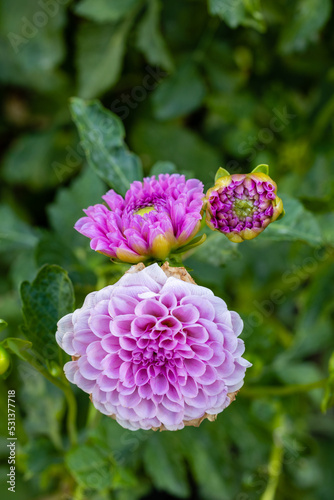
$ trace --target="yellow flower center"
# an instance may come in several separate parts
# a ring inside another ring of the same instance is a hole
[[[148,206],[143,208],[142,208],[133,213],[135,214],[133,215],[139,215],[143,217],[146,213],[148,213],[152,211],[156,211],[154,206]]]

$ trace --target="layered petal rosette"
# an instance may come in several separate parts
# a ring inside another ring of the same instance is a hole
[[[155,176],[144,179],[143,183],[138,181],[132,183],[124,198],[111,190],[106,195],[102,197],[109,207],[102,204],[94,205],[85,210],[86,216],[80,219],[75,225],[75,229],[91,239],[91,248],[114,259],[130,263],[138,263],[149,258],[164,259],[174,250],[188,243],[199,231],[204,197],[203,184],[197,179],[185,180],[184,175],[174,174],[160,174],[157,180]]]
[[[283,204],[281,199],[277,195],[277,185],[267,174],[253,172],[249,174],[240,174],[226,175],[217,179],[215,186],[208,191],[206,197],[207,206],[206,215],[206,221],[211,229],[220,231],[232,241],[238,243],[243,241],[252,239],[264,230],[269,224],[277,219],[283,213]]]
[[[214,420],[216,415],[228,406],[243,383],[246,368],[251,365],[242,357],[245,343],[238,337],[243,327],[242,321],[237,313],[229,311],[224,301],[213,294],[209,289],[196,285],[184,268],[170,268],[166,262],[161,269],[156,263],[146,268],[142,263],[130,269],[116,284],[88,294],[82,307],[58,321],[57,342],[73,359],[64,366],[67,379],[89,394],[95,407],[103,413],[116,419],[119,424],[131,430],[157,428],[171,430],[181,429],[186,425],[198,425],[205,417]]]

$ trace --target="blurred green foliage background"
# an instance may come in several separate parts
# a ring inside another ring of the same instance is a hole
[[[18,356],[12,355],[12,371],[1,383],[1,499],[12,498],[7,489],[7,389],[16,389],[17,474],[16,499],[120,500],[189,498],[203,500],[332,500],[334,488],[333,445],[334,362],[328,363],[334,348],[333,326],[334,168],[334,36],[331,0],[94,0],[0,0],[1,167],[0,246],[2,280],[0,284],[0,315],[8,324],[0,338],[24,337],[20,328],[25,316],[25,334],[33,341],[32,356],[37,354],[45,339],[52,352],[38,366],[52,380],[61,380],[53,336],[56,320],[73,307],[71,282],[60,267],[43,268],[53,286],[46,294],[42,280],[24,286],[24,310],[22,316],[19,283],[34,280],[40,267],[46,264],[62,266],[73,283],[77,308],[87,293],[119,279],[127,266],[110,264],[107,258],[90,250],[88,240],[74,231],[73,225],[88,205],[98,203],[108,184],[86,164],[82,146],[69,112],[69,97],[100,98],[106,109],[118,114],[125,126],[127,146],[142,160],[145,174],[173,170],[200,178],[207,188],[212,185],[216,169],[221,165],[232,173],[251,171],[258,163],[268,163],[285,204],[286,217],[269,227],[258,239],[237,246],[217,233],[208,233],[207,243],[185,256],[196,282],[209,287],[243,317],[245,325],[246,358],[253,363],[237,400],[212,423],[204,421],[200,427],[165,433],[127,431],[108,418],[95,412],[85,394],[73,387],[78,406],[79,445],[70,444],[66,423],[73,399],[72,390],[63,392]],[[43,303],[33,302],[36,290],[45,295]],[[10,350],[20,352],[18,341]]]

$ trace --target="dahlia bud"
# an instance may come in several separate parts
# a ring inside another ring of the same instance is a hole
[[[4,347],[0,345],[0,375],[4,375],[7,371],[9,368],[11,363],[10,358],[10,356],[8,352]]]
[[[237,392],[243,384],[246,368],[252,365],[242,357],[245,342],[238,338],[243,328],[243,323],[238,313],[229,311],[224,301],[207,288],[196,285],[184,268],[171,268],[166,262],[161,268],[156,264],[146,267],[141,263],[133,267],[115,284],[88,295],[82,307],[59,320],[56,339],[61,348],[73,358],[63,367],[68,380],[89,394],[93,404],[101,412],[115,419],[122,426],[131,430],[144,429],[177,430],[190,425],[197,426],[206,418],[211,421],[233,401]]]
[[[255,238],[260,233],[272,222],[284,214],[282,201],[277,195],[277,185],[268,175],[268,165],[261,165],[248,174],[236,174],[230,175],[225,169],[219,169],[216,176],[216,182],[213,188],[209,189],[206,196],[206,223],[210,228],[221,232],[232,241],[237,243]]]
[[[196,179],[185,180],[184,176],[177,174],[160,174],[156,180],[155,176],[144,179],[143,183],[136,181],[132,183],[124,198],[111,190],[103,197],[108,206],[98,204],[85,210],[86,216],[80,219],[75,225],[76,230],[91,239],[91,248],[114,259],[129,263],[136,263],[144,261],[150,258],[161,260],[166,259],[170,253],[189,243],[199,230],[201,221],[204,195],[202,183]]]

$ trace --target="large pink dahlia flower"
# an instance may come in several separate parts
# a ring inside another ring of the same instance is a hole
[[[143,182],[136,181],[132,183],[124,198],[111,190],[102,197],[109,207],[99,204],[90,207],[84,211],[87,216],[80,219],[75,225],[75,229],[91,239],[91,248],[112,258],[131,263],[138,263],[152,257],[159,259],[165,259],[171,251],[189,242],[199,230],[204,196],[202,183],[196,179],[185,180],[184,175],[174,174],[160,174],[158,180],[154,177],[145,178]]]
[[[58,321],[57,342],[73,358],[64,367],[67,379],[89,394],[95,407],[103,413],[116,419],[119,424],[131,430],[157,428],[171,430],[181,429],[186,425],[198,425],[205,417],[211,420],[234,400],[234,393],[242,386],[246,368],[251,365],[242,356],[245,344],[238,336],[244,327],[238,313],[228,311],[226,304],[208,289],[195,284],[184,268],[169,268],[167,262],[161,269],[157,263],[145,268],[142,263],[134,267],[115,284],[88,295],[82,307]]]

